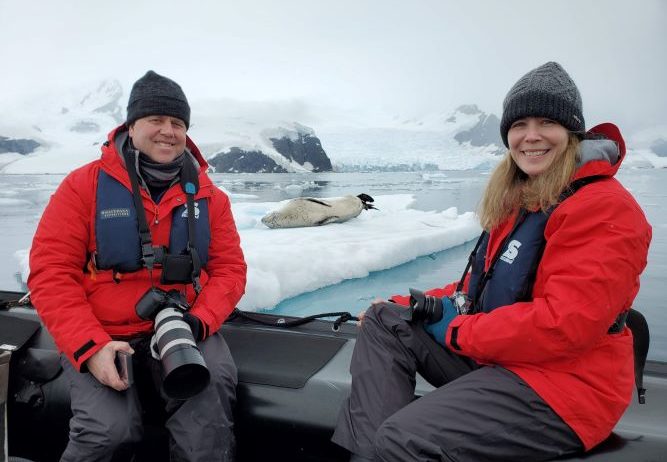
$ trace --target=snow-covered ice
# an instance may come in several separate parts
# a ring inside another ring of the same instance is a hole
[[[439,212],[410,209],[414,199],[411,194],[378,195],[374,203],[378,210],[365,211],[359,216],[347,222],[315,227],[284,229],[269,229],[259,221],[268,212],[281,206],[285,202],[234,202],[232,207],[248,267],[248,279],[246,293],[239,304],[240,308],[250,310],[271,308],[286,299],[349,279],[366,277],[370,272],[388,269],[426,255],[459,245],[475,237],[481,231],[473,212],[458,213],[455,207]],[[22,280],[26,282],[28,274],[28,249],[19,249],[14,254]],[[8,201],[21,199],[2,199]]]

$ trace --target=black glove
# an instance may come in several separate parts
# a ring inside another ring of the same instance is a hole
[[[204,340],[204,336],[205,330],[202,321],[197,317],[189,312],[185,312],[183,316],[183,320],[188,324],[192,332],[195,341],[199,341]]]

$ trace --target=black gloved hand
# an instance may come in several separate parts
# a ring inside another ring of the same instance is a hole
[[[185,312],[183,316],[183,320],[188,324],[192,332],[195,341],[199,341],[204,340],[204,336],[205,330],[202,321],[197,317],[189,312]]]

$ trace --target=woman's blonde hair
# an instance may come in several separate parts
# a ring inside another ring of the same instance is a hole
[[[488,231],[497,226],[509,217],[520,208],[545,211],[550,207],[558,203],[559,196],[571,181],[576,168],[580,142],[578,136],[570,133],[567,147],[564,152],[556,157],[546,171],[532,178],[519,169],[508,150],[503,159],[493,172],[487,185],[479,207],[479,216],[482,227]]]

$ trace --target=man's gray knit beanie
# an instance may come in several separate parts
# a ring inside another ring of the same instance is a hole
[[[513,122],[525,117],[545,117],[557,122],[570,131],[575,132],[584,132],[585,128],[581,96],[574,82],[563,68],[557,62],[549,62],[532,70],[518,80],[507,94],[503,103],[503,113],[500,126],[501,135],[505,146],[509,148],[507,134]]]
[[[188,129],[190,121],[190,107],[183,91],[177,83],[150,70],[146,74],[134,83],[130,95],[127,108],[127,117],[126,122],[128,126],[138,119],[151,115],[162,115],[175,117],[183,121]]]

